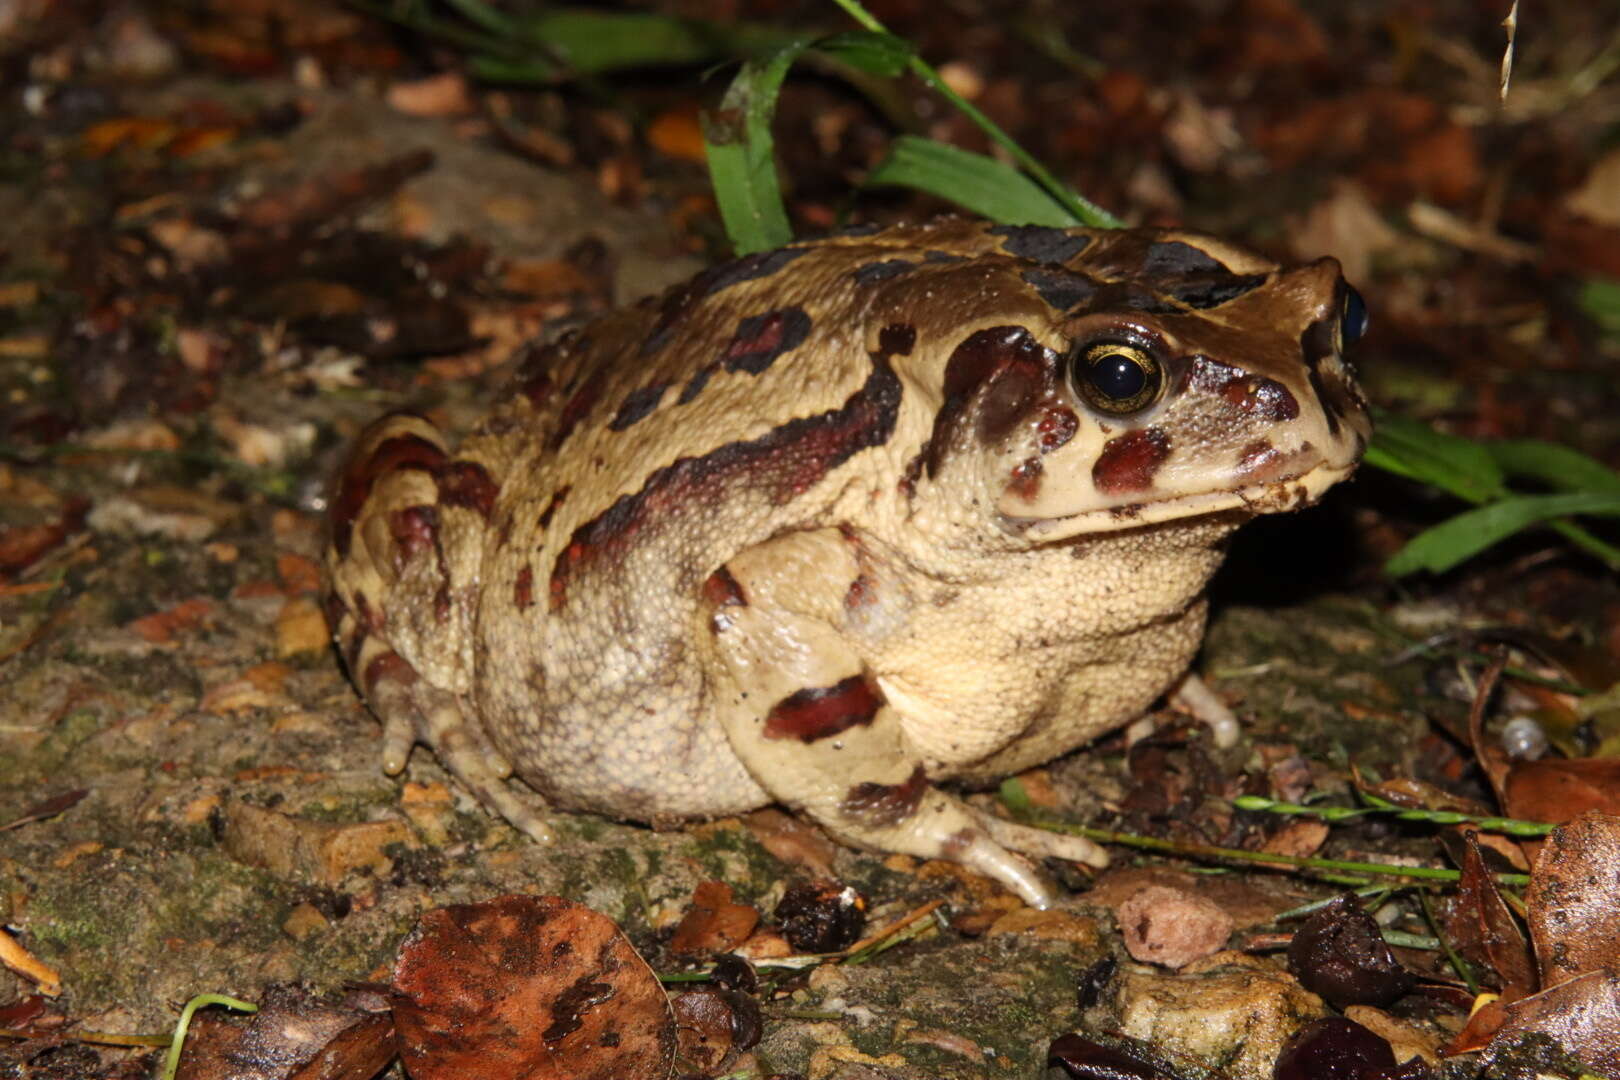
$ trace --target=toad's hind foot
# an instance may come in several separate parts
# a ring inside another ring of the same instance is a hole
[[[391,776],[402,772],[415,742],[426,743],[449,772],[493,815],[502,818],[541,844],[552,844],[557,836],[528,800],[515,793],[510,783],[511,767],[476,724],[468,723],[456,696],[422,682],[402,658],[374,639],[361,648],[363,690],[371,709],[383,722],[383,770]]]

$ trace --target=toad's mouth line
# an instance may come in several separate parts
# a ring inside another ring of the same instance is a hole
[[[1054,518],[1020,518],[1009,516],[1005,519],[1010,530],[1028,539],[1042,541],[1066,539],[1080,534],[1124,530],[1168,521],[1207,516],[1233,510],[1245,510],[1252,514],[1268,514],[1299,510],[1316,502],[1327,489],[1352,474],[1359,463],[1340,464],[1322,462],[1296,477],[1277,479],[1241,488],[1154,498],[1150,495],[1139,503],[1131,503]]]

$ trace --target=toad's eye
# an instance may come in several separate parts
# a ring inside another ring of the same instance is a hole
[[[1340,326],[1342,345],[1347,346],[1357,341],[1366,333],[1369,322],[1369,313],[1363,298],[1355,288],[1346,286]]]
[[[1071,374],[1075,389],[1098,411],[1115,416],[1123,416],[1140,411],[1158,400],[1163,384],[1163,370],[1159,361],[1142,348],[1126,343],[1110,341],[1095,343],[1083,348],[1072,360]]]

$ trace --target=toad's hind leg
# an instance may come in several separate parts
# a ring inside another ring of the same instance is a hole
[[[419,417],[396,414],[374,423],[359,439],[332,505],[332,538],[327,551],[329,621],[353,682],[383,725],[383,769],[391,776],[403,770],[414,742],[427,743],[443,764],[485,807],[539,841],[551,842],[553,833],[536,811],[507,784],[512,768],[488,739],[468,701],[471,688],[472,622],[467,584],[477,580],[479,547],[495,485],[477,464],[452,459],[437,428]]]
[[[858,574],[846,543],[835,530],[784,536],[738,555],[712,577],[704,589],[711,626],[726,677],[718,705],[732,747],[759,783],[776,799],[809,816],[841,840],[867,849],[954,860],[999,881],[1034,906],[1049,906],[1054,894],[1038,870],[1014,850],[1041,856],[1053,854],[1099,866],[1108,861],[1100,848],[1077,837],[1056,837],[989,818],[931,783],[921,754],[907,739],[899,711],[887,702],[877,677],[865,666],[839,626],[846,584]]]

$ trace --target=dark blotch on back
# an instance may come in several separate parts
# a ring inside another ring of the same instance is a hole
[[[1226,303],[1241,296],[1266,283],[1270,275],[1260,274],[1201,277],[1167,283],[1164,287],[1164,293],[1192,309],[1210,309]]]
[[[600,397],[606,375],[606,369],[598,369],[590,374],[569,398],[560,411],[557,426],[550,440],[550,449],[555,451],[566,441],[578,425],[595,407]]]
[[[1200,249],[1181,241],[1161,241],[1150,244],[1143,258],[1142,269],[1143,276],[1206,274],[1213,273],[1222,274],[1229,273],[1228,268]]]
[[[917,335],[916,326],[895,323],[885,326],[879,335],[879,348],[886,357],[902,356],[909,355],[915,346]]]
[[[1133,281],[1120,281],[1100,285],[1089,306],[1094,310],[1132,310],[1155,314],[1184,314],[1184,308],[1166,296]]]
[[[1023,272],[1022,279],[1035,289],[1045,303],[1060,311],[1067,311],[1092,298],[1096,291],[1096,284],[1082,275],[1072,272],[1043,269],[1030,269]]]
[[[651,413],[658,405],[668,388],[669,383],[660,383],[636,389],[628,394],[608,426],[611,431],[623,431]]]
[[[1156,473],[1170,453],[1170,437],[1159,428],[1146,428],[1120,435],[1106,443],[1093,469],[1093,480],[1098,490],[1110,494],[1145,491],[1151,488]]]
[[[662,349],[678,336],[679,328],[686,317],[705,298],[736,284],[770,276],[814,249],[807,247],[793,247],[758,253],[703,271],[686,282],[667,290],[656,304],[659,314],[650,332],[640,347],[641,355],[648,356]]]
[[[810,316],[801,307],[780,309],[742,319],[724,355],[723,366],[729,372],[745,371],[755,375],[762,373],[779,357],[802,344],[810,334],[813,326]],[[689,400],[683,392],[683,400]]]
[[[853,272],[852,277],[858,284],[868,285],[898,277],[916,268],[914,263],[901,259],[892,259],[862,265]]]
[[[712,295],[732,285],[773,275],[795,260],[811,252],[811,247],[789,247],[771,251],[755,253],[712,269],[699,276],[702,283],[703,295]]]
[[[764,723],[764,737],[775,739],[793,738],[806,743],[834,736],[855,727],[870,724],[884,703],[882,696],[864,675],[853,675],[827,687],[804,688],[784,698],[772,707]]]
[[[1051,264],[1064,264],[1085,250],[1092,243],[1089,236],[1077,235],[1053,227],[1003,225],[988,229],[990,235],[1002,237],[1002,247],[1007,253],[1034,261]]]

